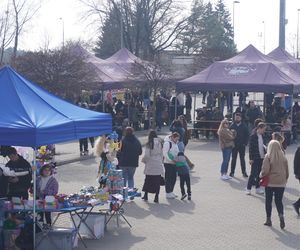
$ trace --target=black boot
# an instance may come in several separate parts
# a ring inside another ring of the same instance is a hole
[[[266,222],[265,221],[264,225],[267,226],[271,227],[272,226],[272,222],[270,217],[267,217]]]
[[[283,214],[281,214],[279,215],[280,221],[280,228],[283,229],[285,228],[285,223]]]
[[[158,194],[156,192],[154,202],[157,203],[159,203]]]
[[[145,192],[143,197],[141,198],[145,201],[148,201],[148,192]]]
[[[300,202],[300,198],[298,201],[293,204],[293,206],[298,216],[299,214]]]

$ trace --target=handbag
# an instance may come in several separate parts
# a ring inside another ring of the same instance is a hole
[[[161,176],[160,179],[160,186],[164,186],[165,184],[165,180],[163,176]]]
[[[260,186],[265,187],[267,187],[269,182],[269,177],[267,176],[262,176],[264,177],[260,178]]]

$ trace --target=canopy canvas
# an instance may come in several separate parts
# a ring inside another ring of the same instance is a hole
[[[277,61],[288,64],[291,68],[293,68],[296,72],[300,73],[300,62],[299,60],[295,58],[285,50],[282,48],[278,47],[272,51],[268,54],[268,56]]]
[[[112,119],[110,114],[100,113],[88,110],[74,105],[48,92],[27,80],[7,65],[0,70],[0,101],[1,105],[0,114],[0,145],[28,146],[33,147],[67,141],[110,133],[112,129]]]
[[[28,146],[34,148],[33,164],[36,165],[36,148],[41,145],[45,145],[82,138],[95,136],[110,133],[112,129],[112,119],[111,115],[92,111],[81,108],[67,102],[37,86],[24,78],[9,67],[6,66],[0,70],[0,101],[1,105],[0,114],[0,145]],[[33,171],[33,215],[36,219],[36,169],[34,166]],[[33,229],[34,249],[35,245],[36,228],[34,225]]]
[[[95,77],[94,81],[99,84],[99,89],[104,91],[114,89],[119,89],[123,88],[123,84],[128,83],[129,79],[128,76],[131,74],[127,70],[116,63],[112,62],[108,62],[94,55],[86,50],[82,46],[78,45],[76,48],[76,53],[79,53],[83,55],[88,66],[95,73]]]
[[[127,75],[125,80],[132,83],[137,83],[141,84],[141,83],[145,82],[146,78],[143,72],[147,67],[151,66],[151,63],[147,61],[141,59],[136,56],[127,49],[126,48],[122,48],[110,57],[105,60],[107,64],[115,64],[117,65],[128,72],[128,75]]]
[[[237,91],[246,92],[263,92],[268,93],[273,92],[288,93],[299,92],[300,75],[285,64],[283,64],[259,52],[254,46],[250,45],[236,56],[227,60],[213,63],[212,65],[199,73],[191,77],[178,82],[177,82],[176,87],[178,91],[198,91],[202,90],[221,91],[229,91],[233,92]]]

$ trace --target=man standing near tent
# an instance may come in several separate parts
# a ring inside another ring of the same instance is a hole
[[[244,177],[248,177],[248,176],[246,172],[245,153],[246,145],[248,144],[249,134],[247,126],[242,122],[242,117],[241,113],[235,113],[234,119],[234,123],[229,128],[235,130],[237,134],[234,141],[235,146],[232,150],[231,171],[229,176],[234,177],[234,172],[235,172],[237,157],[239,153],[240,160],[240,163],[243,176]]]
[[[7,151],[7,156],[11,159],[7,162],[6,167],[16,172],[28,172],[25,175],[16,177],[9,177],[8,182],[9,182],[8,187],[8,196],[11,200],[12,197],[17,197],[22,198],[27,200],[28,198],[28,189],[30,188],[32,177],[32,173],[31,166],[28,161],[26,161],[23,157],[19,155],[14,147],[10,147]]]

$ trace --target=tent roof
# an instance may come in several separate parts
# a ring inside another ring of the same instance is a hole
[[[105,60],[106,61],[112,63],[110,62],[121,63],[125,63],[129,64],[142,63],[142,61],[141,59],[137,57],[127,49],[126,48],[122,48],[110,57]]]
[[[299,74],[300,74],[300,62],[299,60],[295,58],[285,50],[281,48],[278,47],[269,53],[268,56],[282,63],[286,64]]]
[[[282,48],[278,47],[272,51],[268,54],[268,56],[278,61],[285,62],[298,62],[298,63],[300,62],[285,50]]]
[[[272,92],[280,92],[291,93],[293,90],[293,84],[296,84],[295,81],[280,70],[272,63],[239,63],[216,62],[201,72],[191,77],[177,83],[177,87],[178,91],[194,91],[198,90],[227,91]]]
[[[279,62],[270,57],[263,54],[252,45],[250,45],[233,58],[224,61],[216,62],[201,72],[189,78],[183,80],[177,83],[177,87],[178,91],[182,91],[187,90],[192,91],[207,90],[218,91],[222,90],[227,91],[241,91],[264,92],[278,92],[291,93],[300,91],[300,74],[294,71],[288,64]]]
[[[108,62],[96,56],[89,52],[81,46],[77,45],[75,48],[75,53],[79,53],[83,55],[85,58],[86,63],[87,63],[90,68],[90,69],[94,71],[96,75],[96,77],[94,81],[99,84],[99,88],[103,90],[115,89],[122,88],[123,84],[128,82],[128,75],[130,75],[130,72],[129,72],[122,67],[116,63],[112,62],[113,63],[108,63]]]
[[[94,136],[110,133],[112,128],[112,120],[111,115],[92,111],[84,109],[67,102],[60,98],[48,92],[27,80],[13,70],[12,68],[5,66],[0,71],[0,101],[1,105],[0,114],[0,145],[30,146],[32,147]]]

